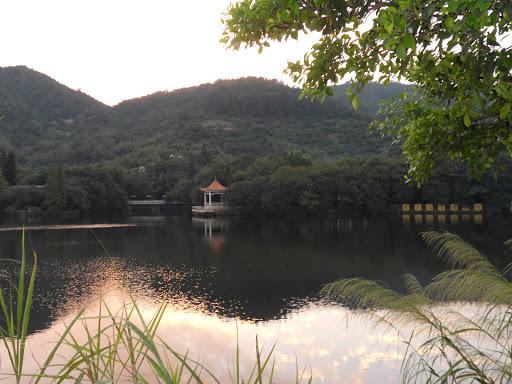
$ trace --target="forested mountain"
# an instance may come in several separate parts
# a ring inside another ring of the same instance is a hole
[[[112,117],[115,113],[111,108],[78,91],[74,91],[43,74],[21,66],[19,67],[9,67],[0,69],[0,114],[4,116],[0,121],[0,147],[5,150],[13,150],[17,155],[19,161],[37,163],[38,156],[65,146],[68,140],[79,135],[102,132],[113,124],[114,120]]]
[[[373,214],[385,212],[395,203],[453,203],[462,204],[483,203],[500,212],[508,206],[512,187],[511,172],[502,172],[497,180],[490,169],[479,182],[471,177],[469,168],[453,160],[436,169],[431,179],[421,189],[405,186],[403,175],[408,171],[399,149],[377,133],[369,134],[368,126],[375,117],[380,100],[388,99],[411,87],[393,83],[386,87],[370,83],[360,96],[360,107],[356,112],[347,102],[347,85],[340,85],[324,103],[299,98],[301,91],[278,82],[259,78],[225,80],[170,92],[162,92],[123,102],[114,107],[107,106],[80,92],[72,90],[42,74],[25,67],[0,68],[0,161],[3,175],[0,179],[0,213],[15,214],[19,211],[43,212],[58,215],[67,209],[85,216],[126,213],[128,197],[150,196],[197,205],[204,200],[199,188],[207,185],[216,177],[229,188],[226,197],[228,204],[246,209],[279,212],[296,209],[317,210],[335,210]],[[512,169],[510,157],[503,157],[500,164]],[[47,185],[44,189],[34,186]]]
[[[305,99],[299,100],[300,90],[286,86],[276,81],[254,78],[231,80],[220,80],[214,83],[168,92],[161,92],[124,102],[114,107],[106,106],[81,92],[72,90],[45,75],[25,67],[0,68],[0,113],[5,116],[0,121],[0,149],[14,151],[20,164],[36,167],[61,165],[65,166],[95,164],[110,165],[125,169],[143,165],[151,167],[166,159],[173,157],[219,156],[229,158],[245,155],[264,156],[273,153],[281,154],[294,149],[299,149],[320,159],[330,160],[359,154],[368,155],[381,153],[387,149],[389,143],[377,134],[369,135],[367,127],[376,114],[378,101],[395,95],[407,86],[392,84],[388,89],[374,84],[361,96],[360,108],[357,112],[347,103],[344,86],[339,87],[333,98],[326,99],[323,104]]]

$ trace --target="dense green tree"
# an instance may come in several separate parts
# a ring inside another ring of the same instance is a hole
[[[201,165],[207,165],[212,155],[210,150],[209,152],[205,142],[204,144],[203,142],[200,153],[198,155],[198,163]]]
[[[370,157],[357,156],[340,160],[333,164],[316,160],[307,165],[294,167],[287,163],[288,155],[278,156],[273,155],[253,162],[243,171],[234,172],[233,182],[229,185],[225,195],[228,205],[249,209],[264,208],[271,210],[282,210],[306,208],[310,209],[329,210],[335,209],[347,213],[356,213],[377,214],[387,212],[395,205],[407,203],[447,203],[465,204],[482,203],[487,205],[486,210],[501,212],[507,208],[512,192],[512,170],[503,171],[496,180],[491,172],[483,173],[481,182],[471,176],[469,166],[458,161],[453,161],[436,167],[432,177],[421,188],[411,187],[403,182],[406,165],[403,159],[380,156]],[[189,193],[198,190],[198,186],[191,183]],[[512,161],[506,157],[502,162],[511,166]]]
[[[189,180],[185,178],[178,182],[174,188],[168,193],[167,193],[165,197],[167,201],[177,201],[182,203],[186,205],[191,205],[195,201],[199,199],[198,192],[199,191],[196,184],[193,180]]]
[[[17,176],[16,159],[14,153],[11,151],[9,151],[6,156],[4,162],[3,160],[2,168],[2,172],[5,179],[8,183],[10,185],[16,185],[17,181]]]
[[[279,210],[288,208],[299,207],[302,201],[306,205],[310,205],[310,196],[311,186],[311,181],[308,176],[306,168],[302,166],[298,167],[293,167],[289,165],[285,165],[274,172],[270,178],[268,186],[264,193],[262,198],[264,207]]]
[[[72,177],[67,181],[67,195],[68,209],[77,211],[83,215],[87,215],[91,210],[92,201],[90,201],[88,193],[78,178]]]
[[[339,181],[340,175],[338,170],[335,165],[323,162],[314,162],[309,169],[309,178],[311,181],[311,190],[306,192],[302,200],[301,205],[311,208],[317,207],[330,209],[331,208],[336,208],[338,204],[338,199],[340,190]]]
[[[214,179],[216,177],[221,184],[226,185],[231,183],[231,177],[232,171],[229,162],[224,161],[221,159],[216,159],[211,161],[209,165],[198,172],[196,178],[198,186],[204,187],[208,186]]]
[[[59,196],[59,198],[65,201],[66,195],[66,180],[64,172],[62,165],[59,165],[59,166],[57,170],[57,188]]]
[[[82,215],[102,216],[117,215],[126,213],[127,209],[127,197],[126,192],[123,188],[124,179],[121,172],[117,169],[111,168],[79,167],[67,169],[66,175],[72,194],[68,193],[68,198],[70,202],[69,208],[78,209]]]
[[[41,207],[45,199],[45,193],[44,189],[31,186],[10,186],[6,188],[0,189],[0,210],[1,210],[10,214],[16,214],[20,210],[30,207]]]
[[[5,150],[1,149],[0,152],[0,168],[3,174],[3,171],[5,164],[7,154],[6,154]]]
[[[67,202],[67,195],[65,179],[64,172],[61,165],[57,170],[53,168],[50,170],[47,181],[45,190],[46,194],[45,200],[43,205],[45,209],[50,215],[55,216],[62,214],[62,211],[66,208]]]
[[[237,181],[230,185],[225,194],[225,198],[229,206],[235,207],[239,207],[247,209],[258,209],[262,207],[262,198],[269,181],[267,177],[263,177],[245,181]]]
[[[221,41],[233,48],[257,45],[261,50],[273,40],[297,39],[305,32],[320,32],[322,36],[301,62],[289,63],[288,71],[293,79],[304,87],[307,94],[322,98],[333,93],[331,87],[347,76],[351,77],[350,100],[357,109],[359,102],[356,92],[378,76],[378,82],[389,83],[393,78],[404,79],[418,85],[418,90],[392,103],[387,116],[377,127],[402,142],[404,152],[410,165],[409,174],[420,181],[429,176],[436,162],[444,156],[459,157],[481,172],[503,151],[512,152],[511,130],[512,116],[512,47],[505,37],[512,28],[512,3],[507,0],[429,0],[421,2],[414,0],[371,1],[353,0],[278,0],[262,1],[244,0],[231,6],[224,18],[226,35]]]
[[[0,190],[1,190],[8,186],[8,183],[7,182],[1,173],[0,174]]]
[[[154,189],[151,181],[146,173],[141,173],[133,170],[126,173],[124,179],[124,187],[127,193],[130,198],[134,197],[144,197],[149,195],[153,195]]]
[[[312,159],[307,156],[304,155],[302,151],[298,150],[292,150],[294,151],[286,152],[283,156],[283,160],[289,165],[293,167],[302,166],[308,166],[312,164]]]
[[[33,169],[28,167],[25,171],[25,176],[21,180],[21,184],[26,185],[46,185],[46,184],[51,168],[43,167],[45,168]]]

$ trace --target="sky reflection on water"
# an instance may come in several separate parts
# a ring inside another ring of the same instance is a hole
[[[101,294],[111,308],[121,307],[126,301],[126,287],[130,290],[144,314],[150,317],[165,298],[170,301],[159,329],[159,336],[176,350],[204,363],[223,382],[230,382],[227,371],[233,370],[236,353],[236,334],[238,325],[242,370],[248,373],[255,361],[255,335],[268,352],[276,342],[276,383],[294,382],[297,365],[313,373],[313,383],[397,383],[404,349],[395,335],[363,322],[347,308],[321,300],[317,294],[322,285],[338,278],[363,276],[388,281],[396,290],[401,288],[403,273],[411,273],[426,281],[443,269],[416,234],[425,228],[382,220],[328,220],[318,219],[247,222],[232,220],[200,220],[188,221],[184,219],[149,223],[78,225],[28,230],[27,238],[38,253],[39,265],[29,343],[35,358],[41,363],[51,344],[63,330],[62,320],[69,322],[82,307],[88,306],[87,314],[96,315],[100,309],[97,298]],[[488,255],[493,254],[500,260],[499,245],[510,231],[510,223],[501,221],[491,229],[481,225],[458,227],[458,233],[483,247]],[[3,255],[19,254],[21,234],[11,230],[0,233],[0,249]],[[33,362],[27,365],[27,370],[36,370],[38,365]],[[491,236],[490,244],[483,242]],[[2,371],[6,362],[4,354]]]
[[[255,338],[257,334],[264,357],[275,343],[275,383],[286,383],[295,381],[297,363],[300,370],[305,369],[305,377],[313,376],[313,383],[392,383],[397,381],[402,354],[396,336],[382,333],[380,329],[374,329],[371,324],[365,324],[352,317],[347,309],[332,305],[310,304],[281,319],[261,322],[235,320],[177,305],[171,302],[158,329],[158,336],[175,350],[183,354],[187,352],[190,358],[203,363],[222,383],[230,382],[228,371],[234,371],[236,353],[237,327],[242,376],[247,380],[255,362]],[[51,327],[31,335],[28,341],[33,355],[41,365],[57,335],[65,331],[61,321],[55,321]],[[111,309],[120,307],[127,298],[120,283],[114,288],[111,283],[101,287],[103,298]],[[158,303],[152,304],[139,297],[137,301],[144,316],[149,320],[156,311]],[[89,304],[86,316],[93,316],[99,314],[99,302],[96,300]],[[71,310],[62,317],[62,321],[69,323],[78,310]],[[36,371],[38,366],[34,361],[29,361],[26,367],[29,371]],[[74,333],[84,342],[84,333],[79,331]],[[89,327],[95,328],[96,320],[89,320]],[[206,383],[214,382],[205,375]]]
[[[133,227],[137,224],[130,223],[126,224],[121,224],[117,223],[115,224],[79,224],[71,225],[73,224],[63,225],[39,225],[17,226],[10,226],[0,227],[0,232],[13,231],[26,231],[53,230],[79,229],[91,229],[110,228]]]

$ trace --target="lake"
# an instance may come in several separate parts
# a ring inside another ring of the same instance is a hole
[[[403,291],[403,275],[410,272],[425,284],[444,268],[422,241],[418,232],[434,229],[455,232],[481,250],[499,266],[505,265],[511,260],[502,243],[512,237],[512,219],[499,216],[487,216],[476,220],[472,217],[458,217],[456,223],[437,224],[437,220],[428,223],[423,219],[397,217],[347,219],[311,217],[205,219],[181,217],[132,217],[123,222],[63,223],[57,225],[27,224],[26,244],[38,253],[38,273],[28,341],[31,352],[27,355],[26,372],[35,372],[63,328],[63,322],[69,322],[83,306],[88,306],[87,314],[98,314],[100,294],[111,307],[121,307],[128,288],[144,314],[149,317],[166,298],[169,302],[157,334],[176,350],[202,362],[223,382],[230,382],[228,371],[234,368],[238,333],[242,370],[249,372],[255,361],[255,336],[267,352],[275,345],[275,383],[288,383],[295,380],[296,365],[313,375],[313,383],[397,383],[404,350],[396,335],[364,321],[348,308],[319,297],[318,293],[322,286],[339,278],[362,277],[384,281],[396,290]],[[19,258],[21,251],[21,227],[5,223],[0,228],[0,247],[2,258]],[[4,350],[1,362],[2,372],[8,366]]]

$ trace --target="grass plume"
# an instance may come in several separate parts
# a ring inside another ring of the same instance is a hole
[[[372,321],[386,325],[398,331],[408,348],[402,367],[403,381],[409,383],[456,383],[467,382],[490,383],[509,383],[512,379],[512,285],[505,275],[510,268],[500,271],[494,267],[482,253],[456,235],[444,232],[424,232],[422,237],[452,269],[437,276],[425,288],[411,275],[405,275],[406,294],[396,293],[383,283],[359,278],[338,280],[325,286],[320,293],[334,298],[340,302],[362,310],[358,314]],[[468,310],[468,302],[474,303]]]

